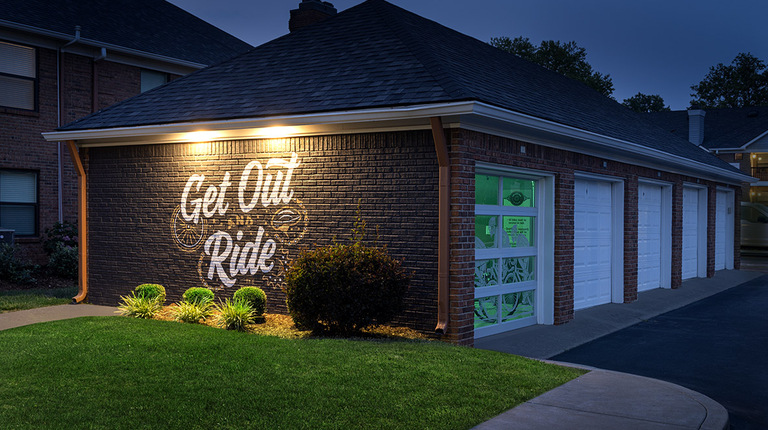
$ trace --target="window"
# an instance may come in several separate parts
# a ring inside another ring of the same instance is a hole
[[[537,180],[520,177],[511,177],[488,174],[476,174],[475,179],[475,279],[474,325],[476,337],[508,329],[536,323],[537,278],[539,197]]]
[[[158,72],[153,70],[141,69],[141,92],[144,92],[169,82],[169,78],[167,73]]]
[[[0,42],[0,106],[28,110],[36,110],[36,93],[37,79],[36,50],[33,48],[4,42]]]
[[[16,236],[37,236],[37,182],[38,176],[37,172],[16,170],[0,170],[0,227],[14,229]]]

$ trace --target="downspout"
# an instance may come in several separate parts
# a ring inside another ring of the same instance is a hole
[[[74,141],[66,141],[74,165],[78,176],[78,235],[79,241],[78,245],[79,259],[78,282],[79,288],[78,294],[73,299],[73,303],[82,303],[87,297],[88,290],[87,285],[87,252],[88,238],[86,206],[87,199],[86,190],[86,177],[79,151]]]
[[[450,247],[450,167],[447,143],[441,117],[431,117],[430,121],[439,167],[438,240],[438,319],[435,332],[443,335],[447,329],[449,318],[449,300],[450,280],[449,269]]]

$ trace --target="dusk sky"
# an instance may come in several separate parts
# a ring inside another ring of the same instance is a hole
[[[768,40],[765,19],[768,14],[768,2],[757,0],[649,0],[635,1],[613,0],[388,0],[394,4],[485,42],[496,36],[527,36],[536,46],[543,40],[574,41],[587,50],[587,60],[595,70],[611,76],[615,89],[614,96],[618,102],[637,93],[658,94],[675,110],[688,108],[692,86],[704,78],[710,67],[720,63],[729,64],[739,52],[750,52],[764,61],[768,61]],[[174,4],[245,41],[256,46],[288,33],[289,9],[296,9],[301,0],[169,0]],[[363,0],[331,0],[339,12],[361,3]]]

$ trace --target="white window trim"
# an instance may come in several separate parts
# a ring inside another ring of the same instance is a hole
[[[536,180],[535,200],[537,204],[536,212],[531,215],[536,217],[536,276],[535,285],[536,289],[535,310],[536,324],[554,325],[554,234],[555,230],[554,195],[555,176],[551,173],[537,170],[516,168],[508,166],[477,162],[475,166],[475,174],[488,174],[527,179]],[[475,339],[530,325],[529,323],[517,324],[517,320],[475,330]]]

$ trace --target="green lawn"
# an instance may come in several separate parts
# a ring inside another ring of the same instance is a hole
[[[118,317],[90,317],[25,326],[0,332],[0,421],[2,428],[205,429],[221,428],[340,429],[360,428],[373,429],[467,429],[584,373],[579,370],[559,367],[510,355],[432,342],[329,339],[286,339],[227,331],[199,325]]]
[[[0,291],[0,313],[4,312],[29,309],[48,306],[71,303],[73,296],[77,294],[77,287],[72,287],[68,288],[37,289],[21,290]]]

